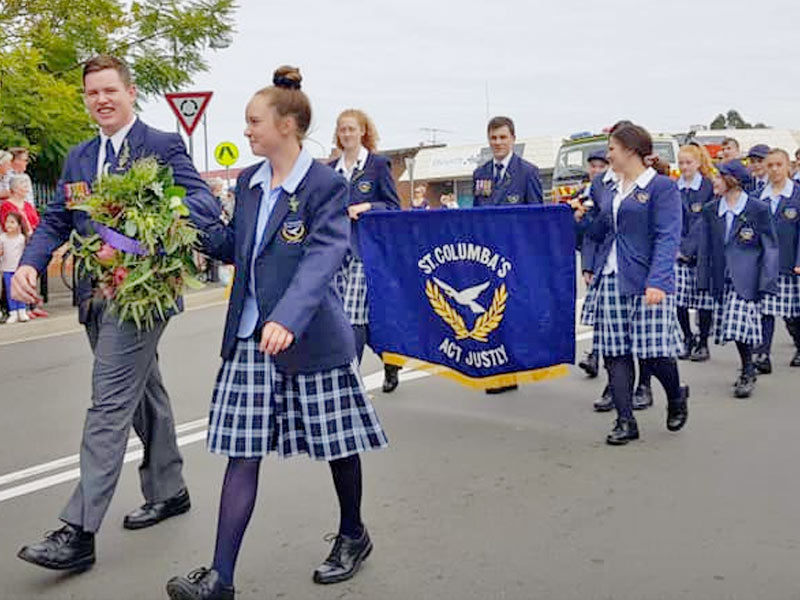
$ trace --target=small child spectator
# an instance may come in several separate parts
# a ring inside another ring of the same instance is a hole
[[[30,320],[25,305],[11,297],[11,280],[18,266],[24,250],[28,235],[26,221],[19,212],[10,212],[6,217],[4,225],[5,231],[0,234],[0,265],[2,269],[9,313],[6,323],[26,322]]]

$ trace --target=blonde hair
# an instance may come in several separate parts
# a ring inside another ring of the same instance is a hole
[[[705,147],[692,144],[688,144],[680,147],[679,152],[679,156],[681,153],[690,155],[699,165],[699,171],[704,177],[709,178],[713,177],[715,170],[710,154]]]
[[[338,133],[338,128],[343,118],[354,118],[364,131],[361,141],[361,145],[369,151],[374,153],[377,149],[377,143],[379,140],[377,129],[372,121],[364,111],[350,108],[341,112],[336,121],[336,130],[334,133],[334,143],[340,150],[344,149],[339,140]]]
[[[307,96],[301,89],[302,77],[298,68],[285,65],[275,69],[273,76],[273,85],[263,88],[256,92],[255,96],[263,97],[275,110],[280,118],[291,116],[295,121],[297,128],[298,140],[302,141],[310,127],[312,115],[311,105]]]

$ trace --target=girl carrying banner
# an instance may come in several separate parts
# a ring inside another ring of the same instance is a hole
[[[223,360],[212,397],[207,441],[210,452],[229,456],[222,488],[215,551],[211,568],[201,568],[170,580],[166,589],[173,600],[228,600],[234,598],[233,575],[238,552],[255,504],[261,458],[272,452],[283,458],[303,453],[329,463],[340,507],[340,529],[329,556],[313,573],[316,583],[335,583],[352,578],[373,547],[360,515],[362,481],[359,452],[386,447],[387,440],[367,395],[358,371],[353,334],[331,282],[348,249],[347,186],[330,168],[314,161],[301,145],[311,121],[311,105],[301,89],[301,73],[291,66],[276,69],[272,85],[257,92],[246,107],[246,131],[253,153],[267,159],[242,171],[237,182],[234,214],[229,226],[209,238],[205,248],[213,257],[236,266],[222,349]]]
[[[375,153],[378,139],[377,129],[366,113],[356,109],[347,109],[338,116],[334,142],[342,152],[342,157],[328,164],[349,181],[349,197],[347,205],[347,213],[351,221],[350,247],[341,269],[336,276],[336,284],[355,335],[357,355],[360,363],[369,335],[368,325],[367,284],[358,239],[358,218],[365,212],[378,209],[399,210],[400,204],[392,174],[389,159]],[[385,378],[382,391],[389,393],[397,388],[399,366],[385,365]]]

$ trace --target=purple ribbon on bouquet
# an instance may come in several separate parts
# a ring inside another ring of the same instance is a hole
[[[93,226],[95,230],[100,236],[103,241],[116,249],[129,254],[133,254],[141,256],[145,256],[149,254],[146,248],[136,240],[126,236],[113,229],[99,223],[93,221]]]

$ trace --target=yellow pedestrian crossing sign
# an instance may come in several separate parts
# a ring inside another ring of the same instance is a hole
[[[214,155],[216,160],[221,166],[228,167],[232,166],[237,160],[239,156],[239,152],[237,146],[231,142],[222,142],[215,147]]]

